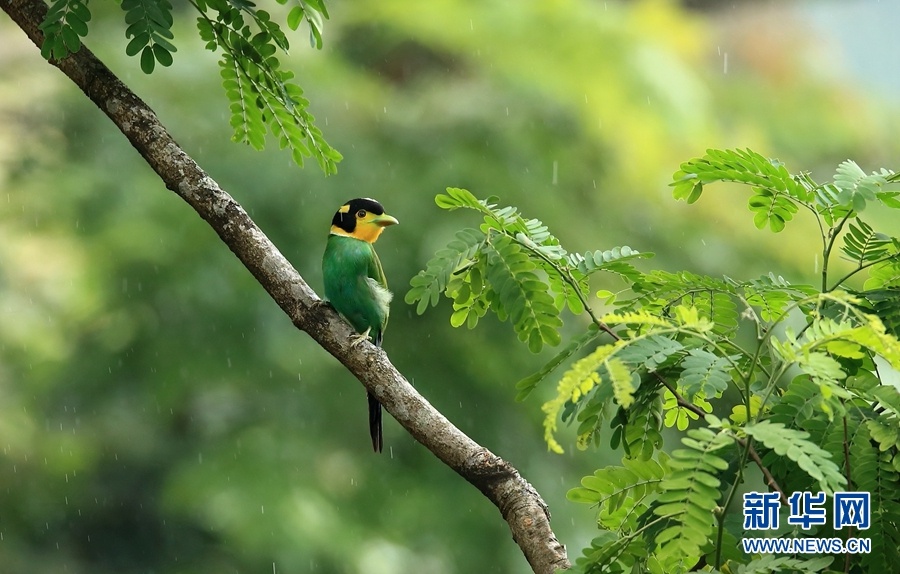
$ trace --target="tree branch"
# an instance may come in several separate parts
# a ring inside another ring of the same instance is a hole
[[[483,493],[499,510],[534,572],[538,574],[552,574],[556,569],[570,567],[564,547],[557,539],[550,526],[548,508],[537,492],[513,466],[470,439],[424,399],[393,366],[384,352],[367,343],[351,350],[347,341],[354,332],[334,311],[321,300],[236,201],[217,185],[174,140],[158,120],[155,113],[86,48],[82,47],[80,51],[52,64],[72,80],[114,123],[170,190],[186,201],[214,230],[299,329],[303,331],[346,366],[410,434],[437,457]],[[44,41],[39,27],[48,8],[41,0],[0,0],[0,6],[39,48]]]

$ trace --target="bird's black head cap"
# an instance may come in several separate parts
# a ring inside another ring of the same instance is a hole
[[[332,221],[332,225],[344,230],[348,233],[352,233],[355,229],[357,220],[357,214],[361,211],[378,215],[382,215],[385,211],[382,205],[378,201],[368,198],[358,198],[350,200],[343,205],[339,209],[335,214]]]

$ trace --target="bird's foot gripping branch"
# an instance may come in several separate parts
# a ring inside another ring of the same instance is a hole
[[[867,174],[851,161],[840,164],[832,182],[820,184],[805,173],[791,174],[784,165],[749,150],[709,150],[705,156],[684,163],[673,179],[674,196],[693,204],[711,183],[736,182],[750,189],[749,206],[756,228],[780,232],[801,212],[816,222],[821,235],[809,244],[823,261],[818,285],[792,284],[775,271],[754,279],[717,278],[688,272],[640,271],[634,264],[649,255],[624,246],[580,254],[568,252],[540,221],[523,217],[515,207],[497,207],[495,199],[479,200],[466,190],[450,188],[435,200],[443,210],[472,209],[484,220],[478,228],[465,228],[413,278],[405,300],[422,313],[444,294],[452,301],[451,325],[473,328],[489,310],[510,323],[532,352],[560,344],[564,311],[590,319],[544,368],[517,384],[519,400],[560,368],[555,396],[543,405],[545,435],[550,450],[563,452],[556,435],[559,419],[577,428],[578,448],[607,442],[622,453],[622,465],[599,469],[569,492],[570,500],[597,506],[600,531],[573,568],[579,572],[686,572],[702,566],[745,572],[819,572],[838,560],[844,572],[889,571],[895,566],[900,538],[900,391],[882,378],[900,364],[900,239],[877,231],[862,218],[863,211],[900,208],[900,193],[890,190],[900,176],[888,170]],[[745,496],[742,517],[735,500],[743,491],[765,491],[777,511],[790,508],[785,536],[855,541],[861,527],[817,520],[812,531],[798,526],[820,516],[835,497],[866,492],[871,549],[868,553],[791,557],[742,553],[737,542],[759,517]],[[589,279],[601,271],[618,285],[591,294]],[[680,442],[663,450],[666,426],[686,432]],[[828,499],[819,507],[804,502]]]

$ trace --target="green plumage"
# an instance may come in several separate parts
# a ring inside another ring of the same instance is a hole
[[[375,344],[380,345],[383,333],[388,321],[391,296],[381,264],[372,244],[355,238],[336,235],[329,235],[323,261],[323,271],[325,295],[337,311],[361,334],[370,329],[369,335]]]
[[[380,346],[389,315],[389,305],[391,297],[380,261],[371,243],[356,238],[332,234],[328,239],[323,261],[323,272],[325,295],[335,309],[361,334],[369,330],[369,336],[376,345]],[[374,451],[380,452],[383,446],[381,405],[373,395],[368,394],[369,424]]]

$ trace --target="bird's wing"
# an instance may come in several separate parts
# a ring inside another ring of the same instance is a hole
[[[388,322],[389,314],[389,305],[392,299],[392,294],[388,289],[385,275],[379,258],[373,247],[370,245],[372,249],[372,256],[369,262],[368,273],[368,280],[371,286],[374,299],[376,304],[382,312],[383,317],[380,327],[375,334],[376,345],[380,346],[381,339]]]
[[[368,276],[378,282],[381,287],[385,289],[388,289],[386,278],[379,258],[373,246],[370,245],[372,253],[372,257],[369,262],[368,272]]]

